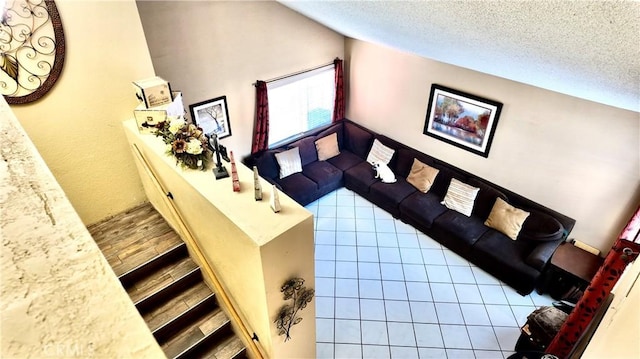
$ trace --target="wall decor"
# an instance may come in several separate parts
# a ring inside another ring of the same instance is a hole
[[[274,213],[279,213],[281,210],[281,206],[279,198],[279,192],[276,186],[277,185],[271,185],[271,187],[270,206]]]
[[[422,133],[484,157],[488,157],[489,152],[502,107],[501,103],[439,85],[433,84],[431,89],[424,129]]]
[[[65,57],[65,39],[61,20],[56,6],[53,0],[32,0],[26,1],[8,0],[2,10],[2,15],[0,23],[0,71],[0,85],[1,93],[9,104],[26,104],[40,99],[51,89],[58,79],[62,71]]]
[[[254,196],[256,201],[261,201],[263,196],[262,193],[262,187],[257,167],[253,165],[254,186]]]
[[[196,125],[202,128],[205,133],[209,135],[215,133],[219,139],[231,136],[231,130],[230,126],[226,96],[222,96],[213,99],[189,105],[192,119]]]
[[[283,294],[284,300],[291,300],[291,304],[286,304],[281,307],[274,322],[278,331],[278,335],[286,335],[285,342],[291,339],[290,332],[292,326],[300,323],[303,318],[297,316],[298,312],[306,307],[312,300],[315,294],[314,289],[307,289],[304,285],[305,280],[302,278],[293,278],[288,280],[282,285],[281,290]]]

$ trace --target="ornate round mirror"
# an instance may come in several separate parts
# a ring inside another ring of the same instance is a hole
[[[53,86],[59,77],[63,67],[65,52],[65,42],[62,24],[54,0],[0,0],[0,4],[4,4],[0,26],[0,82],[0,90],[9,104],[26,104],[42,98]]]

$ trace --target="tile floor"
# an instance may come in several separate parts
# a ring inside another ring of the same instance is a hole
[[[541,305],[551,305],[552,298],[534,293],[524,297],[414,228],[393,218],[386,212],[349,190],[342,187],[305,207],[314,213],[316,223],[315,240],[315,267],[317,358],[506,358],[511,355],[527,315]]]

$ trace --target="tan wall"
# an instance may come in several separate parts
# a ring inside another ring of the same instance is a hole
[[[273,1],[229,2],[188,2],[169,1],[165,2],[139,2],[138,7],[156,72],[160,76],[171,82],[172,88],[183,92],[185,109],[191,104],[225,95],[227,99],[232,135],[220,141],[233,151],[238,159],[250,152],[255,110],[255,88],[251,85],[257,80],[265,80],[331,62],[336,57],[342,57],[344,52],[344,37],[313,21]]]
[[[291,330],[291,340],[284,342],[284,337],[278,335],[274,321],[281,306],[291,302],[284,300],[280,290],[283,283],[293,277],[303,277],[308,288],[315,288],[314,264],[313,215],[286,195],[280,194],[282,210],[277,214],[271,210],[269,201],[271,194],[267,181],[262,180],[263,201],[256,201],[254,195],[253,172],[242,164],[236,164],[241,192],[233,192],[230,177],[216,180],[211,171],[183,170],[175,165],[175,161],[164,154],[164,145],[160,139],[150,135],[140,135],[132,120],[125,122],[126,133],[131,143],[136,144],[164,187],[163,192],[172,192],[172,200],[192,234],[208,265],[214,270],[250,333],[256,332],[260,344],[270,358],[315,358],[315,300],[297,315],[305,319]],[[156,207],[160,196],[156,187],[151,186],[149,175],[141,164],[140,169],[148,196]],[[204,270],[205,280],[214,288],[208,271]],[[204,263],[196,257],[196,261],[203,268]],[[187,238],[186,243],[191,247],[192,243]],[[174,219],[173,226],[180,227]],[[231,167],[226,163],[226,168],[230,171]]]
[[[154,75],[153,68],[134,0],[119,1],[56,1],[63,24],[66,41],[66,58],[61,77],[46,97],[32,104],[11,106],[13,110],[85,224],[89,224],[143,202],[145,198],[126,139],[122,130],[121,122],[131,116],[137,102],[130,82]]]
[[[578,220],[570,236],[607,252],[640,200],[640,115],[635,112],[610,107],[450,65],[349,38],[345,47],[349,89],[347,117],[370,128],[514,191]],[[504,104],[488,159],[484,158],[422,134],[432,82],[501,102]]]

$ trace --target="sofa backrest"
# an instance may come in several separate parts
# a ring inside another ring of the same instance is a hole
[[[340,121],[321,131],[315,135],[315,140],[319,140],[336,132],[338,145],[339,149],[343,149],[345,145],[344,141],[343,130],[344,126],[344,122]]]
[[[298,147],[302,166],[305,166],[310,163],[318,160],[316,147],[315,144],[316,136],[309,136],[298,140],[288,145],[287,149]]]
[[[488,218],[497,198],[500,198],[508,202],[507,196],[499,190],[478,178],[472,178],[467,181],[467,184],[480,189],[474,202],[473,215],[483,219]]]
[[[373,142],[373,133],[349,121],[344,123],[343,131],[345,148],[359,157],[365,160]]]
[[[264,151],[258,154],[245,157],[242,161],[247,167],[257,166],[259,173],[262,177],[275,179],[279,177],[279,166],[275,158],[275,154],[294,147],[298,147],[300,152],[301,162],[302,166],[317,160],[317,153],[315,145],[315,141],[319,139],[336,132],[339,146],[340,149],[344,148],[343,122],[341,121],[329,126],[313,132],[307,133],[305,137],[301,138],[289,143],[284,143],[278,147]]]

